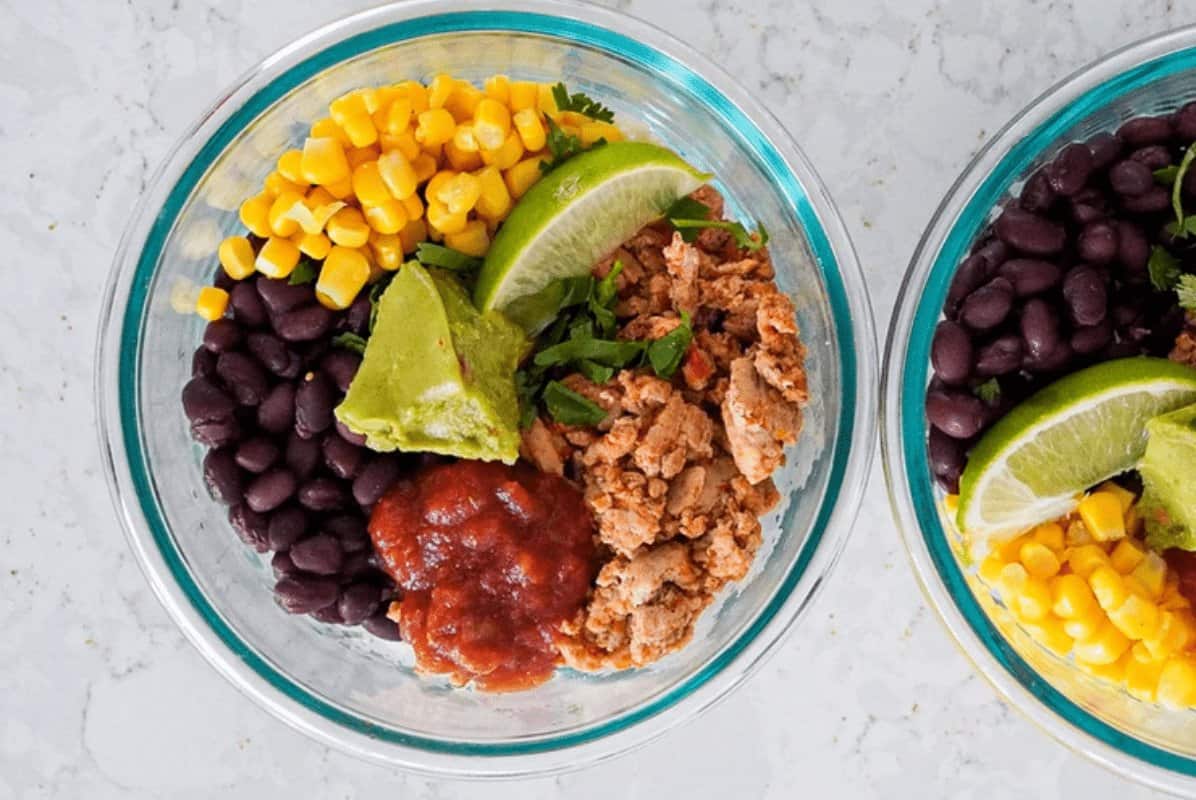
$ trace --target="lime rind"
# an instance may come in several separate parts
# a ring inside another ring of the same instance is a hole
[[[1097,365],[1063,378],[1024,401],[994,425],[972,451],[962,478],[957,524],[969,534],[999,535],[1019,532],[1074,510],[1080,493],[1094,485],[1135,467],[1146,447],[1146,423],[1154,417],[1196,401],[1196,370],[1162,359],[1132,357]]]

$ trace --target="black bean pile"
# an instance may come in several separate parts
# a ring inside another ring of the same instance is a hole
[[[396,592],[393,582],[376,564],[366,525],[371,509],[395,480],[416,462],[395,454],[378,454],[363,447],[364,441],[332,416],[360,364],[360,356],[331,342],[339,333],[367,334],[371,304],[364,294],[345,312],[332,312],[316,302],[313,287],[259,276],[235,283],[221,272],[214,282],[231,292],[227,317],[209,323],[192,361],[192,377],[182,391],[182,403],[194,439],[209,448],[202,469],[212,497],[229,506],[229,521],[242,540],[260,553],[272,552],[276,601],[286,610],[332,624],[359,625],[382,639],[399,639],[398,626],[384,615]]]
[[[1101,361],[1143,354],[1165,356],[1183,326],[1183,313],[1173,292],[1158,292],[1151,283],[1148,266],[1152,245],[1159,244],[1186,264],[1196,260],[1196,239],[1176,240],[1164,228],[1175,219],[1171,204],[1171,187],[1156,180],[1153,171],[1179,163],[1186,149],[1196,138],[1196,102],[1168,116],[1133,118],[1113,134],[1100,134],[1086,142],[1069,144],[1025,182],[1019,197],[1006,204],[955,273],[932,345],[933,376],[926,398],[926,413],[931,426],[928,445],[931,469],[944,490],[955,493],[970,449],[981,434],[1016,404],[1060,376]],[[1183,181],[1183,195],[1188,202],[1196,200],[1196,169]]]

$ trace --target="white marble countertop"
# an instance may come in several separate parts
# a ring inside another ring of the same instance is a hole
[[[98,0],[0,0],[0,241],[5,289],[0,311],[0,483],[7,508],[0,557],[0,798],[144,797],[210,798],[403,796],[412,798],[789,797],[797,793],[837,797],[1148,797],[1145,792],[1066,751],[1003,705],[958,652],[918,592],[890,516],[878,468],[846,555],[806,623],[750,682],[706,716],[621,760],[565,777],[494,786],[423,779],[357,761],[309,741],[254,706],[214,672],[172,626],[137,569],[110,506],[94,441],[92,366],[99,293],[126,213],[165,150],[203,105],[245,68],[294,37],[369,0]],[[864,263],[882,332],[906,261],[939,198],[978,146],[1011,115],[1058,78],[1116,46],[1194,19],[1196,1],[930,0],[620,0],[617,5],[657,23],[727,65],[768,103],[799,140],[836,197]]]

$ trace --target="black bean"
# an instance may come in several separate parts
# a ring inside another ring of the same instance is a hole
[[[1129,221],[1121,220],[1117,222],[1118,238],[1118,261],[1129,271],[1135,273],[1145,272],[1149,260],[1150,246],[1147,238],[1139,226]]]
[[[230,291],[237,281],[225,272],[221,266],[214,270],[212,281],[212,285],[226,291]]]
[[[1056,310],[1047,302],[1039,298],[1035,298],[1028,301],[1023,308],[1020,321],[1020,329],[1025,346],[1026,356],[1033,359],[1041,359],[1056,349],[1060,341],[1059,320]]]
[[[236,402],[232,397],[206,377],[195,377],[188,381],[183,388],[181,397],[185,415],[193,423],[229,419],[236,409]]]
[[[338,603],[335,602],[327,606],[310,612],[310,616],[318,621],[328,624],[342,624],[343,620],[339,611]]]
[[[1046,213],[1052,208],[1056,200],[1056,192],[1051,187],[1048,177],[1044,171],[1038,171],[1028,180],[1023,188],[1018,201],[1022,208],[1032,213]]]
[[[203,347],[214,353],[223,353],[234,349],[239,346],[243,338],[243,331],[238,323],[230,319],[222,318],[208,323],[203,334]]]
[[[273,318],[273,326],[276,333],[283,339],[289,342],[303,342],[316,340],[325,335],[331,329],[333,321],[333,313],[322,305],[314,304],[280,314]]]
[[[379,500],[399,477],[401,472],[401,465],[396,457],[385,455],[379,455],[370,460],[360,471],[353,482],[352,491],[355,500],[363,507],[371,506]]]
[[[368,547],[354,551],[346,549],[346,555],[340,571],[341,579],[350,580],[356,580],[364,578],[375,578],[380,574],[371,558],[372,553]]]
[[[945,310],[948,315],[955,315],[966,297],[985,283],[989,275],[989,266],[987,261],[981,256],[974,254],[963,261],[953,277],[945,303]]]
[[[1015,371],[1021,366],[1024,350],[1021,338],[1015,335],[1006,335],[998,338],[992,342],[981,347],[977,352],[975,371],[979,377],[992,377],[1005,375]]]
[[[1121,339],[1119,340],[1115,338],[1113,342],[1104,349],[1101,354],[1102,358],[1108,360],[1118,359],[1133,356],[1140,355],[1142,351],[1140,346],[1136,343],[1127,339]]]
[[[1151,171],[1153,181],[1153,171],[1169,166],[1172,162],[1172,157],[1168,148],[1162,145],[1152,145],[1135,150],[1129,158],[1147,167]]]
[[[1175,115],[1174,122],[1175,134],[1181,141],[1186,142],[1196,140],[1196,101],[1185,105],[1178,110]]]
[[[270,433],[279,434],[291,428],[294,420],[294,410],[295,388],[291,383],[280,383],[269,392],[258,407],[257,414],[257,420],[262,429]]]
[[[1092,263],[1102,265],[1111,263],[1117,258],[1119,247],[1117,228],[1111,223],[1102,221],[1087,225],[1080,233],[1077,240],[1077,250],[1081,258]]]
[[[225,385],[241,405],[258,406],[269,392],[269,381],[265,371],[252,357],[240,352],[225,352],[220,355],[217,364],[217,372]]]
[[[328,511],[342,508],[347,500],[345,490],[340,481],[330,478],[318,477],[308,481],[298,489],[298,499],[301,505],[315,511]]]
[[[1066,232],[1062,226],[1045,218],[1012,206],[1005,209],[995,223],[995,231],[1001,239],[1012,247],[1023,252],[1038,255],[1051,255],[1061,251],[1066,241]]]
[[[360,517],[346,514],[328,518],[323,524],[323,531],[338,539],[346,553],[352,553],[367,549],[371,543],[365,520]]]
[[[297,484],[295,477],[290,471],[280,468],[275,468],[255,478],[249,485],[245,492],[246,501],[253,510],[263,513],[274,510],[294,494]]]
[[[935,476],[943,479],[949,483],[957,486],[966,461],[964,444],[960,441],[947,435],[936,429],[932,428],[929,433],[928,446],[929,460],[932,472]]]
[[[1017,295],[1026,296],[1037,294],[1056,286],[1062,280],[1062,270],[1052,262],[1036,259],[1019,259],[1008,260],[999,268],[999,275],[1007,280],[1012,284]]]
[[[971,328],[978,331],[989,330],[999,325],[1005,320],[1013,306],[1014,294],[1014,286],[1003,277],[997,277],[975,291],[964,300],[960,312],[960,319]]]
[[[242,501],[242,483],[241,474],[232,451],[228,449],[213,449],[208,451],[203,460],[203,473],[205,482],[212,497],[218,501],[228,505],[234,505]]]
[[[983,259],[987,267],[986,275],[991,276],[998,266],[1006,260],[1010,255],[1008,246],[1001,239],[991,238],[975,249],[974,254]]]
[[[241,435],[241,426],[235,416],[222,419],[204,420],[193,422],[190,427],[191,436],[198,442],[209,447],[220,447],[229,446],[238,441]]]
[[[1083,188],[1093,169],[1093,158],[1090,150],[1085,144],[1073,143],[1064,147],[1057,157],[1044,169],[1051,187],[1056,193],[1066,196],[1073,195]]]
[[[1147,117],[1143,116],[1132,119],[1124,123],[1117,132],[1118,136],[1129,146],[1134,148],[1154,144],[1166,144],[1172,135],[1172,126],[1170,120],[1165,116],[1153,117]]]
[[[308,524],[308,515],[306,511],[296,505],[288,505],[276,510],[271,514],[267,531],[267,539],[271,548],[277,551],[286,551],[307,532]]]
[[[310,438],[328,429],[333,424],[333,407],[335,403],[333,388],[327,378],[322,373],[308,373],[301,382],[296,391],[295,404],[296,430],[303,438]]]
[[[342,592],[338,601],[338,610],[343,623],[347,625],[356,625],[361,623],[376,612],[381,602],[378,587],[368,583],[355,583],[345,588]]]
[[[1123,143],[1120,138],[1112,134],[1106,132],[1097,134],[1089,139],[1087,143],[1092,154],[1094,170],[1103,170],[1115,161],[1122,151]]]
[[[399,625],[387,617],[384,610],[369,617],[361,623],[363,628],[373,635],[384,640],[397,641],[402,641]]]
[[[268,438],[259,436],[242,443],[237,449],[235,455],[236,463],[242,468],[252,473],[257,474],[263,472],[275,463],[280,453],[278,446]]]
[[[927,395],[926,403],[927,415],[932,425],[944,433],[956,439],[967,439],[977,434],[983,427],[987,416],[987,411],[983,403],[969,392],[932,392]]]
[[[217,355],[203,347],[196,349],[193,355],[191,369],[191,376],[211,378],[215,375],[215,370]]]
[[[337,348],[325,355],[321,362],[321,369],[326,374],[341,393],[346,393],[361,363],[361,357],[354,353],[345,349]]]
[[[275,552],[271,560],[271,567],[276,580],[281,579],[285,577],[294,575],[300,571],[294,564],[287,552]]]
[[[272,334],[259,332],[250,334],[247,340],[248,349],[267,370],[283,378],[293,378],[297,376],[301,367],[301,360],[299,356],[288,348],[285,342]]]
[[[340,420],[336,419],[334,423],[334,427],[338,435],[350,443],[360,447],[365,446],[367,439],[365,435],[356,433],[351,430]]]
[[[1107,311],[1107,286],[1101,275],[1094,269],[1084,264],[1071,269],[1064,278],[1063,287],[1063,296],[1072,321],[1079,326],[1089,326],[1098,324],[1105,318]]]
[[[302,570],[319,575],[335,575],[342,565],[344,553],[338,541],[327,534],[316,534],[293,544],[289,551],[293,563]]]
[[[1109,171],[1109,180],[1112,187],[1117,193],[1128,197],[1136,197],[1146,192],[1155,185],[1151,170],[1139,161],[1127,159],[1116,163]]]
[[[285,460],[288,466],[300,481],[305,481],[315,472],[321,460],[322,454],[321,446],[318,441],[301,437],[295,431],[291,431],[287,439]]]
[[[1055,349],[1042,358],[1036,358],[1028,353],[1023,362],[1023,369],[1038,374],[1056,373],[1068,365],[1074,356],[1072,349],[1067,341],[1060,341]]]
[[[232,527],[242,541],[260,553],[264,553],[269,549],[266,540],[266,518],[262,515],[248,507],[244,502],[229,509],[228,518]]]
[[[241,281],[231,291],[229,304],[232,309],[234,319],[242,325],[253,328],[260,327],[268,323],[268,314],[265,306],[253,283],[246,281]]]
[[[1107,211],[1102,201],[1101,205],[1095,205],[1088,203],[1078,202],[1076,198],[1070,198],[1071,205],[1070,208],[1071,218],[1078,226],[1084,226],[1105,220],[1107,217]]]
[[[369,291],[362,291],[346,311],[345,324],[349,330],[359,335],[365,336],[368,332],[369,321],[372,313],[372,304],[369,300]]]
[[[1125,197],[1122,201],[1122,206],[1125,210],[1135,213],[1150,213],[1164,210],[1170,207],[1171,199],[1169,190],[1159,185],[1155,185],[1142,194],[1134,197]]]
[[[351,479],[355,476],[363,461],[365,453],[361,448],[346,441],[333,431],[325,435],[322,446],[325,463],[333,474],[342,479]]]
[[[336,603],[339,593],[337,582],[331,579],[300,574],[295,574],[279,580],[274,589],[278,602],[286,611],[296,614],[309,613]]]
[[[1076,328],[1073,332],[1070,341],[1072,349],[1078,354],[1087,355],[1100,351],[1112,341],[1113,335],[1113,323],[1107,319],[1096,325]]]
[[[271,315],[279,315],[305,304],[313,302],[314,297],[314,290],[308,285],[292,285],[285,279],[270,279],[263,276],[259,276],[256,283],[256,289]]]

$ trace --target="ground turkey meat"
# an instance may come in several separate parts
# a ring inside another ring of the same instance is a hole
[[[1180,334],[1170,355],[1171,360],[1196,368],[1196,313],[1189,313],[1187,317],[1187,324],[1184,331]]]

